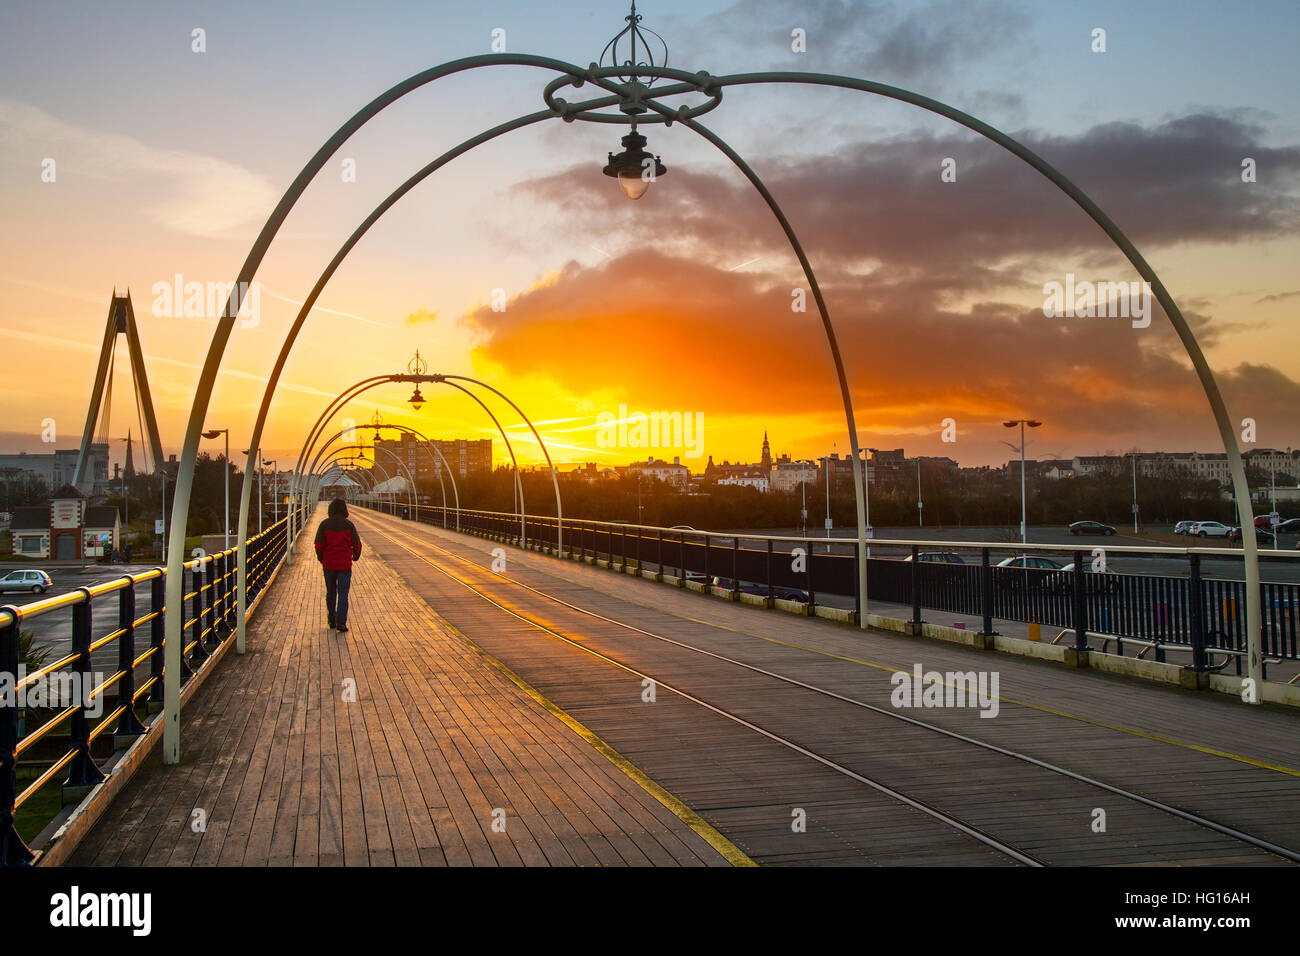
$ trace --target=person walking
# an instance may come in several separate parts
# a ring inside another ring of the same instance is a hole
[[[360,558],[362,549],[360,538],[354,525],[348,518],[347,506],[343,498],[335,498],[329,505],[327,518],[318,525],[314,543],[317,557],[323,568],[325,581],[328,627],[346,634],[352,563]]]

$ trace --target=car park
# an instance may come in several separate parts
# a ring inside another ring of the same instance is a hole
[[[1085,520],[1075,522],[1069,525],[1069,530],[1072,535],[1093,534],[1112,536],[1116,534],[1116,528],[1096,521]]]
[[[1228,525],[1215,521],[1201,521],[1196,523],[1188,533],[1197,537],[1221,537],[1226,538],[1232,529]]]
[[[24,569],[9,572],[0,577],[0,592],[25,591],[40,595],[53,586],[53,582],[49,574],[42,570]]]

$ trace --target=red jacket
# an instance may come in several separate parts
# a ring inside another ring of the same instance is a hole
[[[317,556],[324,569],[339,571],[351,569],[352,562],[360,558],[362,549],[360,540],[354,525],[346,517],[336,516],[327,517],[318,527],[314,543]]]

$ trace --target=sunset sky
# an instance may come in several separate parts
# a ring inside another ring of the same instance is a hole
[[[154,316],[154,283],[232,281],[266,216],[312,152],[359,107],[407,76],[447,60],[489,52],[494,28],[503,28],[508,52],[545,54],[586,66],[624,23],[621,2],[147,2],[7,4],[0,12],[0,285],[5,304],[0,451],[42,451],[42,420],[56,420],[59,448],[78,444],[111,290],[131,289],[167,455],[177,452],[215,317]],[[622,463],[648,450],[596,447],[596,416],[628,409],[704,413],[701,459],[756,460],[765,429],[775,452],[810,458],[848,449],[846,422],[817,311],[791,312],[791,292],[805,280],[775,220],[745,178],[690,129],[642,128],[669,171],[635,204],[600,170],[625,128],[549,120],[476,149],[425,181],[379,222],[338,271],[309,320],[279,388],[264,445],[267,458],[291,459],[325,403],[356,379],[403,370],[417,347],[435,370],[478,376],[508,393],[538,422],[556,460]],[[1195,328],[1237,420],[1256,419],[1258,447],[1300,446],[1300,60],[1300,8],[1291,0],[1230,5],[1182,0],[1059,3],[814,0],[644,0],[638,11],[668,41],[670,66],[719,74],[772,68],[849,74],[913,89],[984,118],[1039,152],[1099,201],[1155,267]],[[1163,312],[1143,330],[1122,319],[1044,317],[1043,284],[1066,278],[1127,282],[1138,277],[1086,216],[1031,168],[951,123],[898,103],[843,90],[767,87],[733,88],[704,120],[751,162],[784,207],[819,273],[846,360],[862,445],[953,457],[968,465],[1006,462],[1004,418],[1042,418],[1028,456],[1221,448],[1207,402]],[[500,66],[435,82],[389,108],[345,145],[296,206],[263,264],[260,321],[234,332],[207,422],[245,448],[268,370],[303,297],[354,226],[415,169],[482,128],[543,108],[544,70]],[[375,390],[346,412],[360,422],[380,413],[440,437],[495,437],[493,426],[465,396],[433,385],[418,416],[403,404],[410,385]],[[111,431],[139,433],[122,378]],[[957,443],[939,440],[944,418],[957,421]],[[943,159],[956,159],[957,182],[940,181]],[[1242,182],[1242,159],[1256,160],[1257,182]],[[794,29],[806,31],[807,53],[791,52]],[[1106,29],[1106,53],[1091,52],[1096,27]],[[191,51],[193,29],[206,31],[206,53]],[[344,182],[341,161],[355,161],[356,182]],[[43,161],[53,158],[56,181],[42,182]],[[494,289],[504,290],[505,311],[491,309]],[[521,435],[526,462],[542,457]]]

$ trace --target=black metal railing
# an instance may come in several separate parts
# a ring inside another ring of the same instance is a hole
[[[154,569],[26,604],[0,606],[0,786],[0,865],[28,865],[36,858],[15,827],[17,812],[65,770],[61,803],[74,802],[106,777],[94,752],[103,737],[117,751],[147,731],[140,712],[162,709],[165,633],[165,568]],[[235,633],[237,618],[237,554],[235,548],[198,557],[184,565],[184,635],[180,678],[183,685]],[[69,651],[27,673],[21,661],[23,625],[66,608],[71,610]],[[287,553],[287,517],[246,541],[247,599],[250,608]],[[19,792],[19,762],[45,768]],[[140,613],[140,590],[147,591],[148,611]],[[106,602],[113,604],[106,619],[100,616]],[[40,705],[22,706],[28,700],[40,700]],[[39,726],[26,725],[35,716]]]
[[[997,620],[1072,631],[1071,646],[1087,650],[1090,634],[1104,639],[1105,650],[1124,654],[1125,641],[1164,662],[1167,649],[1186,649],[1196,670],[1221,669],[1231,663],[1240,675],[1245,651],[1245,581],[1205,575],[1203,560],[1241,560],[1240,549],[1103,546],[1108,554],[1185,560],[1186,575],[1091,570],[1094,552],[1070,545],[963,542],[922,542],[874,539],[868,541],[868,601],[911,605],[913,621],[920,624],[924,609],[979,617],[984,634],[992,634]],[[728,589],[763,597],[861,611],[854,539],[753,535],[564,518],[564,552],[699,583],[704,590]],[[553,550],[558,539],[555,517],[528,516],[521,527],[519,514],[424,506],[416,507],[416,520],[470,533]],[[1261,584],[1262,648],[1266,676],[1268,662],[1300,660],[1300,583],[1268,582]],[[1030,551],[1072,560],[1079,571],[998,566],[998,559]],[[921,560],[923,551],[939,550],[967,555],[965,564]],[[1260,557],[1296,567],[1300,553],[1268,551]],[[881,548],[899,551],[897,558],[880,556]]]

